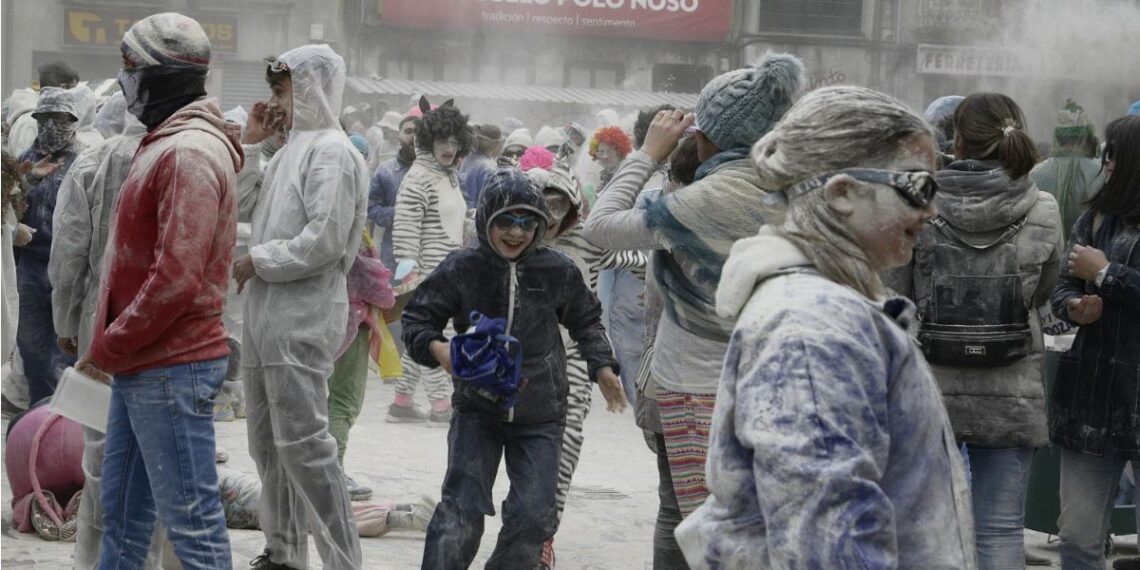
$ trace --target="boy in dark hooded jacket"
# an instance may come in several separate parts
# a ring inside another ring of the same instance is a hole
[[[610,411],[620,411],[626,407],[615,361],[601,322],[601,307],[571,259],[540,244],[549,219],[545,199],[526,175],[515,169],[500,169],[491,175],[483,189],[476,217],[479,245],[451,253],[417,289],[403,316],[403,338],[413,359],[424,366],[451,368],[449,345],[443,331],[450,318],[459,332],[469,328],[471,312],[508,320],[506,333],[522,341],[522,375],[527,381],[514,406],[504,410],[463,380],[454,380],[453,416],[448,437],[449,455],[441,502],[428,528],[422,568],[468,568],[478,551],[485,515],[493,515],[492,489],[501,456],[506,453],[511,489],[503,508],[503,527],[487,568],[533,568],[538,564],[543,543],[557,531],[555,501],[559,455],[567,411],[568,385],[565,350],[558,325],[566,326],[588,364],[589,376],[600,384]]]

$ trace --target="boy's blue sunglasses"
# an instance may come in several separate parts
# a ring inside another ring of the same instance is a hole
[[[493,222],[499,229],[506,231],[518,226],[524,231],[531,231],[537,228],[539,221],[537,217],[531,214],[516,215],[506,213],[496,216]]]

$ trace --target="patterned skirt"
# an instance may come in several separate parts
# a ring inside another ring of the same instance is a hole
[[[705,482],[705,469],[710,437],[710,430],[715,404],[715,395],[681,393],[658,388],[657,403],[659,409],[673,485],[682,516],[687,516],[703,503],[709,493]]]

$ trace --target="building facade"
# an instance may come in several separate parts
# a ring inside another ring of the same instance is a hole
[[[268,98],[263,59],[309,41],[314,29],[334,41],[340,36],[340,18],[336,3],[286,0],[146,0],[124,1],[74,0],[6,0],[3,4],[3,91],[5,97],[15,89],[26,87],[36,80],[38,66],[58,60],[65,61],[79,72],[81,80],[95,82],[115,78],[121,65],[120,46],[122,35],[135,21],[153,13],[176,11],[196,18],[210,37],[214,49],[208,85],[210,94],[221,98],[224,107],[249,106],[253,101]]]

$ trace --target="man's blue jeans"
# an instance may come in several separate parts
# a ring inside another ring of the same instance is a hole
[[[215,461],[214,400],[221,387],[227,367],[227,358],[154,369],[114,378],[105,445],[101,496],[104,532],[99,563],[100,570],[143,568],[158,518],[165,530],[184,569],[221,570],[232,568],[231,549],[219,495]]]
[[[427,530],[422,568],[426,570],[468,569],[478,551],[484,528],[484,516],[494,514],[492,492],[500,461],[505,452],[510,489],[502,508],[503,523],[494,552],[486,565],[487,569],[533,569],[538,565],[543,543],[555,534],[558,525],[555,500],[564,425],[560,422],[523,425],[503,422],[487,414],[455,406],[448,436],[448,466],[442,490],[442,497]]]
[[[1112,506],[1116,497],[1121,474],[1127,462],[1128,458],[1106,455],[1102,457],[1061,449],[1060,484],[1061,513],[1058,519],[1061,561],[1063,570],[1103,570],[1105,566],[1104,547],[1109,528]]]
[[[979,570],[1022,570],[1025,566],[1024,527],[1025,505],[1029,474],[1034,452],[1033,448],[986,448],[966,445],[971,475],[971,490],[974,513]]]

